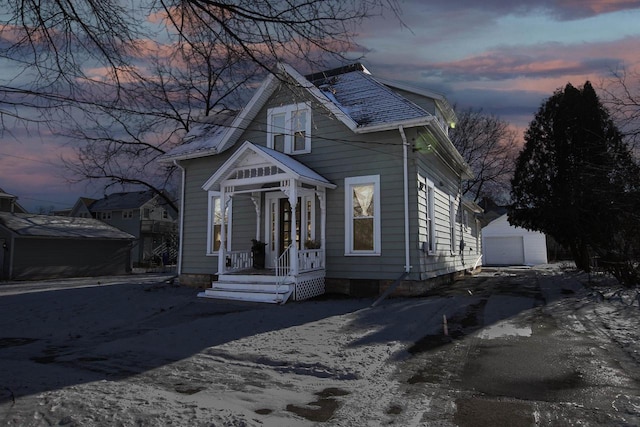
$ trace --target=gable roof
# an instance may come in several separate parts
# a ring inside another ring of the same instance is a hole
[[[226,110],[217,112],[213,115],[202,118],[199,123],[193,125],[190,130],[185,136],[182,143],[163,156],[166,161],[174,159],[203,155],[215,154],[222,151],[220,145],[227,134],[233,131],[232,124],[238,115],[238,111]]]
[[[359,64],[354,65],[307,76],[308,80],[321,91],[323,95],[336,105],[357,124],[357,128],[362,131],[369,129],[378,130],[382,127],[395,129],[401,124],[418,120],[428,121],[431,114],[411,101],[403,97],[375,79],[363,65]]]
[[[354,133],[366,133],[387,130],[395,130],[399,127],[432,126],[440,134],[444,133],[434,115],[392,90],[393,84],[374,78],[366,68],[359,63],[302,77],[293,67],[281,63],[278,68],[278,76],[271,74],[267,77],[246,106],[237,114],[228,113],[219,119],[211,118],[212,124],[203,124],[195,127],[185,138],[185,144],[174,148],[160,157],[159,161],[166,162],[202,157],[220,153],[234,145],[247,127],[267,101],[281,81],[285,79],[290,80],[294,87],[305,90]],[[439,105],[448,105],[442,96],[426,91],[412,90],[407,86],[402,86],[401,90],[412,91],[418,95],[431,98]]]
[[[27,213],[27,210],[22,207],[17,201],[18,197],[12,194],[6,193],[1,187],[0,190],[0,199],[2,199],[7,200],[10,205],[13,205],[13,210],[14,212],[23,213]]]
[[[107,195],[102,199],[94,201],[88,208],[93,212],[108,211],[117,210],[136,209],[141,207],[152,199],[157,195],[151,190],[145,190],[143,191],[114,193]]]
[[[104,239],[133,240],[135,237],[103,222],[95,219],[87,218],[72,217],[0,212],[0,226],[6,228],[16,235],[23,237],[71,238],[77,238],[81,239],[90,238]]]
[[[251,153],[257,155],[261,160],[263,164],[266,163],[275,166],[283,172],[296,179],[302,182],[313,185],[318,185],[329,188],[335,188],[336,186],[319,174],[310,168],[287,155],[272,149],[245,141],[241,147],[203,184],[202,188],[207,191],[224,181],[232,170],[236,166]],[[273,181],[278,181],[281,179],[273,174]],[[264,180],[270,180],[265,175]]]

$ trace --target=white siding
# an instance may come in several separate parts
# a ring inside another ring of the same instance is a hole
[[[506,214],[486,225],[482,230],[484,251],[485,255],[484,265],[505,265],[514,264],[515,258],[511,254],[507,255],[511,246],[515,240],[507,238],[516,238],[520,239],[522,248],[522,261],[517,264],[532,265],[543,264],[547,263],[546,238],[544,234],[539,232],[529,231],[525,229],[511,226],[508,221]],[[503,254],[502,258],[499,254]]]

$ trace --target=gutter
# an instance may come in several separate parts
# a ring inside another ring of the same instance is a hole
[[[178,230],[179,236],[179,242],[177,262],[177,269],[176,274],[181,276],[182,269],[183,247],[184,214],[185,196],[185,192],[186,170],[181,166],[177,160],[173,160],[173,164],[181,170],[181,187],[179,221],[179,226]]]
[[[402,124],[398,128],[398,129],[402,138],[403,144],[403,177],[404,209],[404,223],[405,245],[405,264],[404,268],[406,274],[410,273],[412,267],[410,264],[410,244],[409,240],[410,236],[409,229],[409,211],[408,178],[408,142]]]

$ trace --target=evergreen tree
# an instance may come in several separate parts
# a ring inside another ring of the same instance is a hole
[[[631,237],[627,233],[637,229],[637,213],[640,176],[638,169],[622,136],[598,98],[591,84],[587,81],[581,89],[568,84],[555,92],[541,107],[525,133],[525,145],[516,162],[516,169],[512,183],[512,203],[509,214],[509,221],[513,225],[546,233],[570,250],[578,268],[589,272],[591,257],[597,255],[612,266],[628,260],[631,252],[621,249]]]

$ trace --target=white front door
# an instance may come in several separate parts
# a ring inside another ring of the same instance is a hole
[[[265,223],[266,263],[266,268],[275,268],[276,260],[293,241],[295,239],[298,249],[304,249],[304,242],[315,239],[315,202],[313,194],[298,197],[298,204],[296,210],[296,231],[292,230],[292,211],[290,202],[284,193],[278,191],[276,192],[266,193],[265,198],[266,209],[265,216]]]

